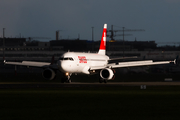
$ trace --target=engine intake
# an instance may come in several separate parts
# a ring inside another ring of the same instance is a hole
[[[42,75],[45,79],[52,80],[54,79],[56,75],[55,71],[49,68],[45,69],[42,73]]]
[[[112,69],[106,68],[104,70],[103,68],[100,72],[100,76],[102,79],[109,80],[113,79],[114,75],[114,71]]]

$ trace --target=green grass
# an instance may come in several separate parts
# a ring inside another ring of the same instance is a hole
[[[132,87],[116,87],[84,88],[86,87],[78,88],[66,88],[54,89],[50,88],[46,89],[1,89],[0,92],[0,120],[40,120],[38,119],[45,120],[93,120],[91,119],[100,120],[118,119],[125,120],[142,120],[179,119],[180,105],[180,86],[167,86],[163,87],[157,86],[152,87],[148,86],[146,90],[140,90],[140,87]]]

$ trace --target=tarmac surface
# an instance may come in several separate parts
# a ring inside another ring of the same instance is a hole
[[[96,87],[113,87],[130,86],[140,86],[144,85],[149,86],[180,86],[180,82],[117,82],[101,83],[97,83],[99,82],[93,83],[82,83],[78,82],[66,83],[61,83],[53,82],[55,83],[45,82],[38,82],[40,83],[36,82],[0,82],[0,89],[13,88],[55,88],[72,87],[93,87],[91,88]]]

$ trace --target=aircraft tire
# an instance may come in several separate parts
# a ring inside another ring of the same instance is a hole
[[[107,80],[104,80],[104,83],[107,83]]]
[[[67,80],[68,84],[69,83],[73,82],[71,80]]]

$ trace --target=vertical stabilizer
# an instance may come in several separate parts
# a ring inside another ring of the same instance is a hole
[[[102,36],[99,50],[98,54],[100,54],[105,55],[106,53],[106,40],[107,28],[107,24],[104,24],[104,26]]]

